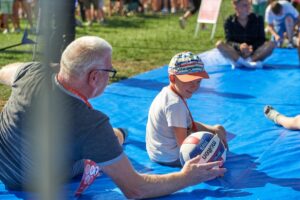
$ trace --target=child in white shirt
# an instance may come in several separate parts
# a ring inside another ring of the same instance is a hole
[[[146,146],[148,154],[151,160],[164,165],[173,166],[181,166],[179,158],[179,149],[184,140],[191,132],[202,131],[208,131],[217,134],[227,147],[226,132],[224,128],[220,125],[211,126],[194,121],[187,105],[186,99],[190,98],[198,89],[202,79],[210,78],[204,68],[204,65],[199,57],[190,52],[183,52],[175,55],[171,60],[168,69],[170,84],[162,89],[160,93],[155,98],[151,105],[148,116],[146,135]]]

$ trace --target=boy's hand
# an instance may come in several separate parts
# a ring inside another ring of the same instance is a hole
[[[218,136],[221,140],[225,146],[227,150],[229,150],[227,141],[226,136],[226,131],[223,126],[219,125],[215,125],[214,128],[214,133],[218,135]]]

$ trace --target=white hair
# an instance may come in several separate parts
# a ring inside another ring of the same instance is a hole
[[[62,55],[60,64],[62,73],[75,76],[79,76],[83,75],[93,67],[97,65],[100,65],[104,63],[108,56],[112,57],[111,56],[112,48],[110,44],[105,40],[101,38],[94,36],[84,36],[75,40],[67,46]]]

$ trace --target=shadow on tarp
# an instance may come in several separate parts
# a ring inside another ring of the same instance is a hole
[[[263,187],[268,184],[272,184],[284,187],[292,188],[293,190],[300,191],[300,178],[276,178],[269,176],[265,173],[256,169],[260,164],[254,160],[258,159],[247,154],[236,154],[229,152],[227,155],[227,160],[225,166],[228,170],[224,177],[215,179],[211,181],[207,181],[206,184],[212,186],[217,186],[219,189],[195,189],[192,191],[186,192],[184,191],[163,197],[157,198],[158,199],[186,199],[187,197],[190,199],[201,199],[210,197],[217,198],[222,198],[227,197],[231,198],[236,197],[244,197],[253,195],[249,192],[243,191],[243,189],[250,188],[256,188]]]
[[[123,81],[119,84],[122,84],[128,87],[135,88],[141,88],[147,90],[151,90],[160,91],[163,87],[167,86],[167,84],[162,82],[160,82],[153,80],[147,80],[136,78],[131,78],[131,79]],[[255,96],[244,94],[235,93],[225,92],[219,92],[214,89],[215,88],[201,87],[199,91],[200,93],[204,93],[211,94],[222,97],[236,99],[248,99],[255,98]]]

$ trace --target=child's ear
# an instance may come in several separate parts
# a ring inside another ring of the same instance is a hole
[[[174,83],[175,81],[175,76],[173,75],[169,75],[169,79],[171,83]]]

